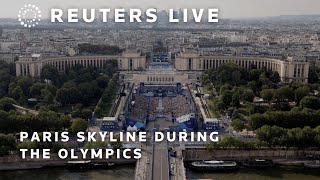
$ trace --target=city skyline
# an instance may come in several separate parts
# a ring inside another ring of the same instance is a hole
[[[115,0],[103,1],[105,0],[80,1],[72,0],[68,1],[58,0],[53,1],[49,0],[31,0],[25,1],[21,0],[17,0],[13,3],[6,3],[6,5],[0,7],[0,18],[17,18],[18,10],[26,4],[30,3],[39,6],[42,11],[45,18],[49,17],[50,8],[60,8],[64,9],[71,8],[121,8],[119,7],[128,8],[138,8],[142,9],[151,8],[163,9],[178,8],[219,8],[220,14],[219,13],[220,18],[230,18],[234,19],[241,18],[267,17],[285,15],[312,15],[319,14],[320,1],[312,0],[301,1],[281,0],[280,1],[274,0],[267,1],[245,0],[218,0],[214,1],[206,0],[202,0],[201,3],[190,0],[184,0],[168,1],[164,2],[159,0],[144,0],[134,1],[124,0],[120,3],[119,1]]]

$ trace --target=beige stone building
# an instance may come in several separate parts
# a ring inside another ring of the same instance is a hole
[[[183,52],[176,56],[175,64],[175,68],[180,71],[201,71],[211,69],[216,69],[221,65],[227,63],[234,63],[244,68],[248,69],[251,65],[255,65],[258,69],[263,68],[274,71],[277,71],[279,74],[282,82],[301,81],[306,83],[308,82],[309,66],[309,62],[303,61],[294,61],[291,57],[286,60],[273,59],[269,58],[255,57],[228,56],[224,56],[202,55],[192,50],[187,50]]]
[[[18,61],[16,61],[16,76],[25,76],[38,77],[40,76],[42,67],[47,64],[55,66],[60,72],[64,72],[69,68],[77,64],[81,64],[86,67],[90,65],[102,69],[104,62],[111,60],[117,60],[119,70],[121,70],[125,81],[132,82],[168,83],[177,82],[188,83],[197,81],[200,79],[202,71],[210,69],[216,69],[222,64],[231,62],[247,69],[252,65],[254,65],[258,68],[266,68],[273,71],[277,71],[279,74],[282,82],[300,81],[305,83],[308,81],[309,67],[309,63],[305,61],[295,61],[291,58],[283,60],[269,58],[255,57],[229,56],[223,56],[203,55],[193,50],[188,49],[180,53],[176,56],[174,67],[170,70],[146,70],[146,56],[137,51],[127,51],[118,56],[78,56],[68,57],[44,58],[40,55],[34,55],[26,57],[20,57]]]
[[[77,64],[80,64],[86,67],[91,66],[97,67],[98,69],[102,69],[104,62],[111,60],[117,60],[118,64],[118,68],[121,70],[125,70],[132,71],[140,69],[144,69],[146,65],[146,57],[141,52],[133,51],[127,51],[119,55],[114,56],[110,55],[96,56],[77,56],[67,57],[67,56],[52,58],[44,58],[39,54],[34,54],[31,56],[25,56],[19,57],[19,59],[16,63],[16,76],[24,76],[39,77],[41,73],[42,67],[45,65],[52,65],[56,67],[59,72],[65,72],[69,68]]]
[[[120,74],[124,77],[124,81],[128,82],[137,83],[141,82],[159,84],[170,84],[178,82],[185,83],[191,83],[199,81],[201,77],[202,72],[186,71],[179,71],[175,70],[171,71],[153,71],[147,70],[149,71],[135,72],[121,72]]]

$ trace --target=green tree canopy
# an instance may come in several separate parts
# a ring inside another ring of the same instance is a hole
[[[76,119],[74,119],[71,125],[71,132],[75,134],[79,132],[85,132],[87,129],[87,123],[84,119],[78,118]]]

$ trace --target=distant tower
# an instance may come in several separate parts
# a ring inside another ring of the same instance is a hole
[[[2,37],[3,31],[2,27],[0,27],[0,37]]]

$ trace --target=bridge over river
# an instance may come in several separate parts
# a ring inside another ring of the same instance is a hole
[[[169,143],[166,141],[159,142],[157,143],[153,141],[153,138],[151,138],[150,142],[142,146],[142,158],[138,160],[136,165],[135,180],[182,180],[186,179],[186,176],[183,162],[182,153],[179,147],[172,147],[177,153],[177,157],[173,157],[169,156]]]

